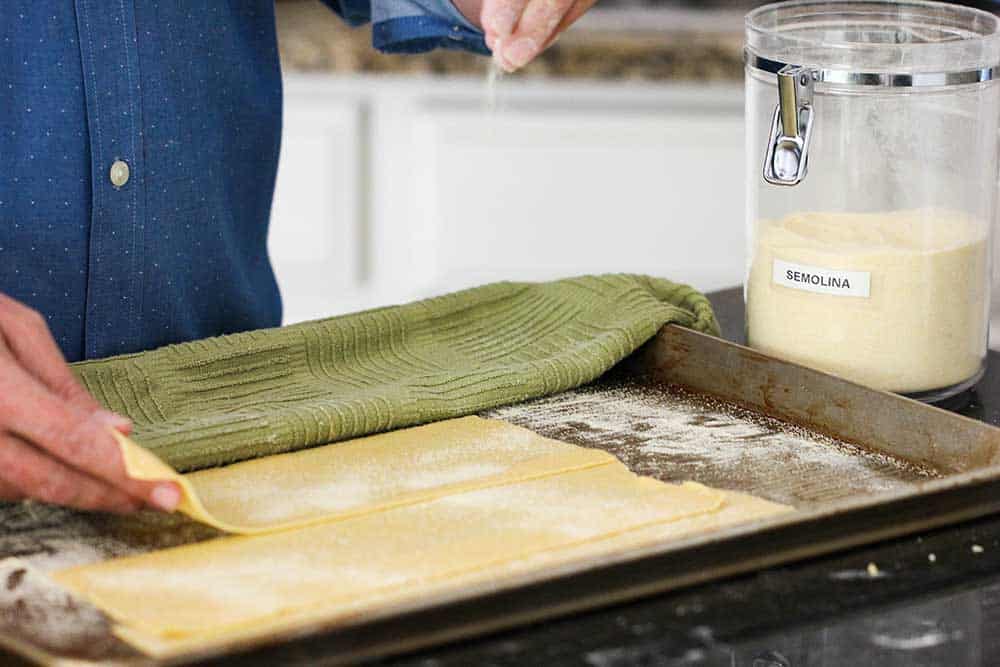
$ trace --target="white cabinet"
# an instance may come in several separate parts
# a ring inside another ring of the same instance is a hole
[[[421,208],[435,246],[432,282],[437,288],[503,279],[542,279],[588,272],[643,272],[690,281],[708,289],[740,281],[742,270],[742,116],[706,117],[687,110],[573,109],[571,99],[547,111],[516,110],[486,123],[474,112],[428,111],[415,118],[428,160]]]
[[[705,290],[739,283],[743,272],[743,130],[741,85],[713,88],[658,84],[502,82],[500,112],[486,110],[484,83],[475,80],[339,79],[298,75],[286,81],[285,135],[272,226],[271,250],[285,299],[287,322],[405,300],[494,280],[544,279],[590,272],[621,271],[647,273],[690,282]]]
[[[342,308],[343,297],[357,290],[362,266],[363,208],[365,201],[363,163],[364,130],[361,109],[356,100],[348,96],[316,94],[292,96],[285,108],[281,155],[269,240],[269,249],[283,296],[286,322],[312,319]]]

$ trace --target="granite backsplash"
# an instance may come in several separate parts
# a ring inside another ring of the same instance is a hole
[[[726,3],[728,9],[710,12],[704,10],[628,8],[596,10],[564,34],[559,41],[537,60],[522,71],[518,76],[628,80],[736,81],[742,77],[742,9],[732,10],[733,3]],[[482,75],[488,64],[486,58],[462,52],[441,50],[416,56],[386,55],[372,50],[369,27],[350,29],[317,0],[285,0],[277,4],[279,42],[284,69],[291,72],[378,73],[437,75]]]

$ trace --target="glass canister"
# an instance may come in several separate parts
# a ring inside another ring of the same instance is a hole
[[[974,385],[984,371],[988,339],[993,221],[997,212],[1000,20],[988,12],[936,2],[826,2],[803,0],[764,6],[747,15],[746,67],[748,272],[745,290],[748,344],[760,350],[873,387],[936,402]]]

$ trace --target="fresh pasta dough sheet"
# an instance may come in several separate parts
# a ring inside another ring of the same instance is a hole
[[[181,476],[126,438],[120,439],[130,474],[143,479],[175,479],[184,489],[184,513],[236,535],[56,572],[57,581],[94,603],[116,621],[116,634],[149,655],[166,656],[267,636],[281,630],[319,623],[331,626],[459,593],[463,590],[493,586],[572,563],[790,511],[789,507],[692,483],[668,484],[635,475],[609,454],[552,440],[504,422],[468,417]]]

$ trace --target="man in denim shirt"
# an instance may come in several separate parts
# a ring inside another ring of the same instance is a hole
[[[175,485],[129,481],[108,426],[129,432],[129,419],[103,411],[72,374],[65,362],[139,351],[171,343],[280,324],[281,302],[266,250],[266,237],[281,133],[281,78],[276,40],[274,0],[183,1],[177,0],[5,0],[0,5],[0,500],[35,499],[83,508],[124,512],[148,506],[171,511],[180,495]],[[595,0],[408,0],[323,0],[352,26],[372,21],[374,48],[393,53],[414,53],[441,47],[490,54],[508,71],[527,64]]]

